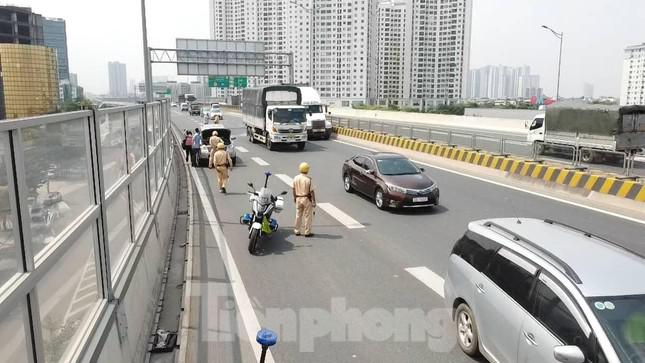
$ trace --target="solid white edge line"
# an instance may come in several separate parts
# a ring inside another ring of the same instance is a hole
[[[216,240],[219,249],[227,272],[238,309],[239,315],[241,316],[248,338],[249,342],[258,362],[262,353],[260,345],[256,343],[256,335],[261,327],[245,286],[225,237],[217,219],[213,208],[202,183],[195,169],[191,167],[191,174],[193,178],[212,232]],[[267,351],[265,362],[274,363],[274,360],[271,351]]]
[[[269,166],[270,164],[262,159],[263,158],[257,157],[252,157],[251,160],[252,160],[257,164],[261,166]]]
[[[293,179],[289,176],[285,174],[276,174],[275,176],[286,184],[290,187],[293,187]]]
[[[416,267],[405,268],[405,270],[437,294],[443,298],[444,298],[444,279],[431,270],[424,266]]]
[[[326,203],[317,203],[317,207],[318,206],[335,219],[344,225],[349,229],[355,229],[364,228],[364,226],[356,220],[332,204],[324,202]]]
[[[645,220],[638,219],[613,212],[590,206],[564,199],[529,190],[476,176],[471,175],[419,161],[411,159],[413,162],[432,168],[455,174],[488,183],[537,196],[570,205],[589,210],[614,217],[645,225]],[[333,141],[350,146],[374,152],[378,152],[378,150],[338,140]]]

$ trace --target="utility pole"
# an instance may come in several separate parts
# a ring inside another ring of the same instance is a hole
[[[150,51],[148,47],[146,15],[145,0],[141,0],[141,8],[142,26],[143,40],[144,62],[145,85],[146,89],[146,102],[152,102],[153,100],[152,78],[152,74],[150,58]]]
[[[546,29],[552,32],[554,36],[560,40],[559,53],[558,63],[557,82],[556,96],[556,100],[559,100],[560,78],[561,72],[562,48],[563,46],[563,32],[558,33],[554,30],[546,25],[542,25],[542,28]]]

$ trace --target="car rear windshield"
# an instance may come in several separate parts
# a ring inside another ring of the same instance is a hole
[[[640,363],[645,362],[645,295],[634,295],[632,296],[604,297],[599,297],[589,298],[588,302],[598,318],[621,361],[626,362]]]
[[[212,135],[214,131],[218,131],[218,136],[221,138],[225,145],[227,145],[231,143],[230,137],[231,135],[231,130],[227,129],[207,129],[202,131],[202,139],[204,140],[204,144],[208,144],[208,140]]]
[[[395,158],[393,159],[381,159],[377,160],[377,164],[379,172],[384,175],[400,175],[417,174],[421,171],[411,162],[407,159],[403,158]]]

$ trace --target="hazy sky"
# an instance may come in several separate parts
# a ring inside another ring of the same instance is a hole
[[[565,96],[581,96],[584,82],[595,84],[595,96],[606,95],[619,96],[623,51],[626,46],[645,42],[645,0],[474,0],[471,54],[471,69],[493,63],[514,66],[526,64],[532,67],[533,72],[541,76],[541,84],[547,94],[555,94],[559,40],[539,26],[545,24],[565,33],[561,85],[561,94]],[[12,4],[32,7],[34,11],[49,17],[63,17],[67,22],[70,71],[78,74],[80,84],[93,93],[106,93],[108,88],[107,61],[126,62],[128,79],[142,80],[143,74],[140,5],[139,0],[11,0]],[[174,47],[176,37],[208,38],[209,34],[208,0],[147,0],[149,47]],[[174,75],[174,68],[170,66],[154,65],[153,75]]]

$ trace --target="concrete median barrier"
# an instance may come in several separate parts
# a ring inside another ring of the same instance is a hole
[[[499,170],[512,175],[540,180],[547,184],[566,186],[629,199],[645,203],[645,184],[639,181],[624,179],[614,175],[582,170],[559,165],[552,165],[539,161],[524,160],[510,155],[501,155],[450,145],[444,145],[397,136],[369,131],[339,127],[334,127],[334,133],[363,140],[424,153]]]

